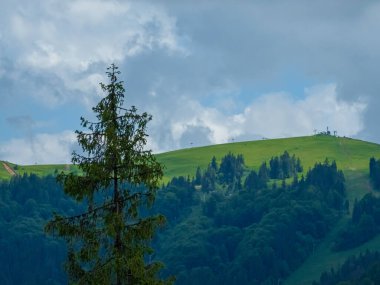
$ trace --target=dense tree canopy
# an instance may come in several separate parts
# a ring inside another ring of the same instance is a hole
[[[360,201],[355,200],[351,219],[347,226],[341,231],[336,241],[334,246],[334,250],[344,250],[356,247],[366,242],[372,238],[380,232],[380,198],[376,197],[371,193],[367,193]]]
[[[110,82],[101,86],[106,95],[93,109],[97,119],[94,123],[81,117],[81,126],[88,131],[77,131],[78,142],[82,148],[83,153],[73,153],[72,162],[77,165],[82,173],[81,175],[61,173],[58,178],[63,184],[65,193],[86,205],[87,210],[79,215],[66,217],[57,214],[46,226],[46,230],[64,238],[68,246],[68,256],[66,267],[70,282],[77,284],[162,284],[156,275],[162,264],[154,261],[146,262],[144,258],[153,253],[149,243],[156,228],[164,223],[163,215],[142,216],[141,207],[151,207],[163,173],[162,168],[150,151],[145,149],[146,141],[146,127],[151,118],[147,113],[139,114],[134,106],[129,109],[123,108],[124,90],[123,83],[116,78],[120,72],[114,64],[108,68],[107,74]]]
[[[151,240],[156,253],[146,256],[145,262],[152,260],[163,260],[167,267],[160,273],[162,278],[176,274],[177,284],[272,284],[284,279],[302,263],[325,236],[344,209],[341,205],[345,203],[344,177],[335,163],[318,163],[303,177],[286,181],[269,179],[266,183],[258,188],[250,189],[246,181],[253,171],[259,176],[260,169],[249,169],[241,162],[242,173],[236,172],[242,179],[241,188],[232,186],[220,180],[220,165],[222,160],[211,159],[209,165],[204,169],[199,169],[200,188],[195,171],[193,180],[189,177],[175,177],[158,192],[153,208],[139,207],[139,213],[144,217],[154,216],[158,213],[164,213],[169,223]],[[56,184],[54,177],[40,178],[32,174],[31,176],[15,177],[7,182],[0,183],[0,249],[2,253],[0,260],[3,269],[0,275],[1,284],[67,284],[67,278],[59,265],[64,261],[67,250],[64,242],[45,236],[42,231],[43,224],[50,218],[52,210],[57,212],[60,216],[72,216],[86,212],[89,205],[86,199],[80,204],[62,192],[62,186]],[[141,185],[133,188],[137,191],[148,191]],[[23,251],[28,258],[19,259],[19,251]],[[94,203],[101,203],[101,197],[94,195]],[[20,268],[25,268],[22,275],[18,274]],[[112,193],[111,186],[105,193]],[[236,184],[237,179],[235,175],[232,179]],[[132,187],[126,183],[123,187]]]
[[[380,160],[376,160],[373,156],[372,158],[370,158],[369,166],[370,178],[371,181],[373,186],[376,190],[380,190]]]
[[[333,268],[329,271],[322,272],[319,282],[315,281],[312,285],[371,285],[380,284],[380,253],[376,251],[374,252],[367,251],[364,253],[362,253],[358,256],[352,256],[347,259],[341,266],[336,269]]]
[[[283,279],[302,263],[328,231],[337,215],[343,207],[345,192],[343,175],[337,168],[336,163],[319,163],[307,173],[306,179],[295,180],[289,185],[285,183],[280,187],[268,187],[265,175],[258,175],[255,170],[248,170],[244,164],[244,159],[241,155],[237,165],[237,156],[229,153],[221,161],[229,161],[228,167],[242,170],[240,171],[232,170],[227,184],[223,170],[216,169],[217,177],[213,188],[206,192],[195,190],[196,183],[203,180],[213,163],[203,172],[199,168],[195,179],[191,181],[184,178],[175,178],[167,185],[167,189],[177,189],[173,195],[177,197],[175,212],[176,219],[172,226],[160,235],[157,244],[158,254],[168,266],[164,274],[176,273],[178,277],[178,284],[199,284],[201,278],[206,284],[271,284],[276,280]],[[232,187],[240,178],[245,180],[241,187]],[[179,196],[187,200],[184,204],[176,193],[185,193]],[[168,191],[163,191],[163,195],[169,195]]]

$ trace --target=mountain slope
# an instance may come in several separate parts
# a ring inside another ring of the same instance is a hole
[[[314,254],[307,259],[302,266],[301,266],[286,279],[283,284],[291,285],[296,284],[311,284],[313,281],[318,280],[323,271],[330,271],[331,268],[335,268],[344,263],[347,258],[353,255],[358,255],[368,249],[371,250],[380,250],[380,235],[358,247],[352,249],[336,252],[332,251],[331,248],[338,235],[340,230],[344,228],[351,218],[351,215],[345,215],[340,219],[321,244],[315,248]],[[356,199],[360,200],[365,194],[372,191],[368,179],[368,173],[364,171],[346,171],[345,176],[346,177],[347,197],[350,202],[350,214],[352,210],[355,198]]]
[[[167,181],[174,176],[183,175],[194,175],[197,166],[205,168],[214,155],[220,163],[221,158],[229,152],[244,155],[246,166],[257,169],[263,161],[268,161],[272,156],[281,155],[286,149],[291,156],[294,154],[301,159],[305,172],[317,162],[323,162],[327,157],[330,161],[336,160],[339,169],[343,170],[347,180],[347,196],[352,207],[355,198],[360,199],[365,193],[372,191],[368,181],[368,168],[369,158],[373,156],[380,158],[380,145],[347,138],[340,138],[329,136],[304,137],[258,141],[234,143],[186,149],[164,153],[157,155],[158,160],[166,166],[164,181]],[[315,248],[314,254],[286,280],[284,284],[311,284],[311,280],[316,280],[322,272],[343,263],[347,256],[358,253],[367,248],[380,249],[380,236],[355,249],[336,253],[329,250],[340,228],[342,228],[350,217],[345,215],[336,225],[334,229],[329,233],[321,244]],[[14,164],[6,163],[19,174],[28,173],[35,173],[41,176],[52,174],[56,171],[76,171],[75,167],[68,165],[47,165],[15,166]],[[0,163],[0,178],[10,178],[10,174]]]
[[[158,155],[159,160],[167,166],[165,174],[169,177],[179,175],[194,174],[197,166],[205,167],[214,154],[218,160],[230,151],[236,154],[240,153],[244,155],[246,163],[249,167],[257,169],[263,161],[268,161],[273,156],[282,154],[285,149],[290,155],[294,154],[301,159],[305,171],[317,162],[323,162],[326,158],[331,161],[335,160],[339,168],[343,170],[347,181],[347,197],[352,208],[355,199],[359,199],[368,192],[372,191],[368,179],[368,168],[369,158],[373,156],[380,157],[380,145],[347,138],[339,138],[327,136],[312,136],[295,138],[246,142],[188,149]],[[345,226],[351,216],[347,215],[341,219],[326,237],[324,241],[316,248],[314,254],[307,259],[305,263],[286,279],[282,284],[311,284],[313,280],[318,280],[321,273],[339,265],[343,263],[347,257],[361,252],[366,249],[380,250],[380,236],[359,247],[348,251],[336,252],[331,251],[331,246],[341,228]]]
[[[328,136],[310,136],[303,137],[267,140],[233,143],[186,149],[164,153],[157,155],[158,160],[166,166],[165,173],[166,178],[181,175],[185,176],[194,174],[197,166],[205,168],[214,155],[219,161],[226,153],[231,152],[244,155],[246,166],[257,169],[263,161],[269,161],[272,156],[281,155],[286,149],[290,155],[294,154],[302,160],[305,172],[317,162],[323,162],[327,157],[330,161],[336,160],[338,167],[345,172],[350,171],[363,171],[368,172],[368,163],[371,156],[380,157],[380,145],[363,141],[347,138]]]
[[[342,137],[324,136],[308,136],[302,137],[231,143],[184,149],[158,154],[156,155],[158,160],[165,165],[165,175],[164,180],[167,181],[172,177],[181,175],[185,176],[194,174],[198,166],[205,168],[214,155],[219,162],[223,156],[229,152],[244,155],[246,165],[251,168],[258,168],[263,161],[268,161],[272,156],[281,155],[286,149],[290,155],[294,154],[302,160],[305,172],[317,162],[323,162],[327,157],[330,161],[336,160],[339,168],[346,172],[350,170],[361,171],[368,171],[369,158],[373,156],[380,157],[380,145],[373,143]],[[18,166],[17,173],[21,174],[25,173],[34,173],[40,175],[52,174],[56,171],[75,170],[72,166],[66,165],[27,165],[23,166]],[[10,178],[10,176],[0,164],[0,178]]]

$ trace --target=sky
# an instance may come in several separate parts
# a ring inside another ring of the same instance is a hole
[[[271,1],[197,1],[37,0],[1,0],[0,5],[0,159],[20,164],[70,163],[72,151],[78,147],[74,131],[80,128],[80,117],[93,118],[92,108],[104,95],[99,86],[100,82],[107,82],[106,69],[112,62],[119,66],[126,90],[125,106],[137,106],[139,111],[151,113],[153,118],[148,127],[148,147],[156,153],[182,148],[239,141],[310,135],[329,128],[340,135],[380,143],[380,130],[378,122],[380,105],[380,36],[380,3],[376,1],[328,1],[275,0]]]

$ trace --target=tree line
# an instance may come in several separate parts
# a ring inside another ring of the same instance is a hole
[[[295,155],[290,156],[288,152],[284,151],[283,155],[272,157],[268,163],[263,161],[258,170],[248,170],[245,164],[243,155],[239,154],[235,155],[230,152],[221,158],[220,166],[219,166],[215,157],[212,158],[207,168],[203,172],[200,167],[198,167],[195,174],[195,183],[200,187],[198,188],[207,193],[215,189],[216,183],[227,186],[229,191],[247,189],[251,191],[261,189],[267,187],[267,183],[270,179],[281,180],[293,177],[298,180],[298,174],[303,173],[303,168],[300,159],[295,157]]]

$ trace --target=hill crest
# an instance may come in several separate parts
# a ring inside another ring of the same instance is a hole
[[[250,141],[238,142],[206,146],[181,149],[158,154],[156,156],[159,161],[164,164],[165,168],[164,182],[175,176],[193,176],[197,167],[206,168],[214,155],[219,163],[221,158],[228,153],[243,154],[246,165],[250,168],[257,169],[263,161],[269,161],[272,156],[276,156],[282,154],[286,149],[291,155],[294,154],[300,158],[306,170],[318,162],[323,162],[326,158],[330,161],[335,160],[339,168],[345,171],[349,170],[368,171],[368,166],[369,158],[373,156],[380,157],[380,145],[378,144],[350,138],[321,135],[310,136],[274,139]],[[72,165],[57,164],[49,165],[18,165],[6,162],[9,167],[18,174],[29,173],[34,173],[38,175],[43,175],[54,174],[55,171],[61,171],[76,170]],[[9,179],[11,176],[2,164],[0,167],[0,179]]]

